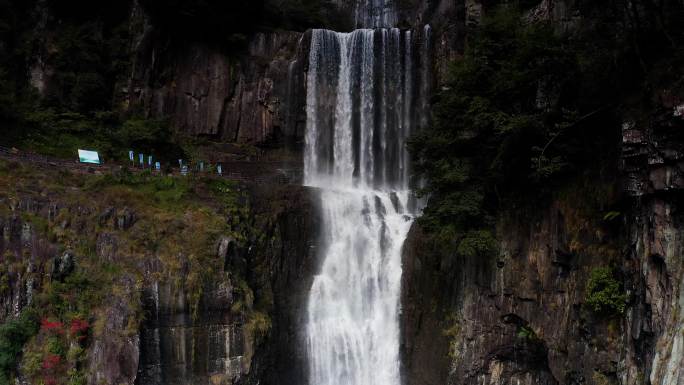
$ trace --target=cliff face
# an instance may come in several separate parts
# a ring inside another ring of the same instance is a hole
[[[281,144],[285,141],[291,144],[303,135],[305,119],[304,112],[304,65],[307,61],[302,57],[301,42],[302,34],[297,32],[259,33],[248,38],[247,52],[229,55],[219,48],[199,43],[184,43],[180,46],[165,47],[155,40],[154,31],[148,25],[139,38],[132,75],[123,97],[126,108],[132,111],[143,111],[146,116],[154,118],[170,117],[172,126],[180,133],[190,136],[200,136],[231,143],[269,143]]]
[[[308,286],[313,275],[317,215],[312,208],[313,192],[298,188],[276,188],[270,191],[260,188],[251,190],[254,217],[261,234],[246,247],[241,247],[231,238],[220,238],[217,248],[219,256],[225,261],[224,270],[226,276],[244,276],[246,281],[237,284],[255,288],[246,297],[240,298],[235,295],[235,283],[228,279],[211,282],[201,295],[199,310],[190,308],[187,297],[197,295],[191,288],[177,287],[156,282],[142,292],[145,317],[141,328],[140,361],[135,384],[250,383],[281,384],[302,382],[304,365],[301,346],[304,341],[299,329]],[[244,310],[260,306],[262,312],[255,317],[245,317]]]
[[[458,258],[449,244],[435,244],[416,224],[404,249],[402,336],[403,372],[407,384],[646,384],[659,385],[684,384],[684,290],[682,190],[684,183],[682,100],[671,91],[660,92],[655,111],[645,118],[624,118],[621,157],[603,173],[574,179],[551,199],[523,213],[506,213],[498,222],[499,255],[491,259]],[[313,203],[316,193],[300,186],[249,188],[249,230],[225,229],[198,247],[209,248],[210,261],[193,259],[194,248],[158,250],[180,231],[185,243],[208,231],[192,224],[203,214],[193,211],[150,217],[141,209],[131,208],[137,195],[108,204],[65,200],[64,191],[83,192],[78,185],[55,191],[27,185],[2,196],[0,249],[5,262],[0,279],[0,319],[17,315],[63,276],[90,264],[106,266],[107,292],[91,321],[99,323],[89,335],[85,355],[75,360],[91,384],[306,384],[306,351],[301,329],[308,292],[314,272],[319,220]],[[116,91],[115,100],[123,111],[155,118],[168,118],[178,134],[223,142],[298,147],[305,131],[305,93],[309,35],[304,32],[271,32],[250,34],[240,49],[189,40],[177,45],[161,35],[141,8],[134,4],[130,18],[132,63],[130,73]],[[432,24],[432,69],[435,86],[445,80],[448,63],[463,52],[466,26],[478,23],[484,7],[479,1],[367,1],[394,10],[391,16],[401,28],[420,28],[427,23]],[[626,311],[601,315],[587,306],[587,293],[593,272],[610,266],[626,298]],[[572,28],[574,18],[565,2],[543,1],[527,17],[555,21],[562,30]],[[336,11],[347,19],[339,22],[348,29],[370,23],[352,0],[336,0]],[[50,66],[38,59],[30,74],[40,92],[49,88]],[[46,375],[26,360],[20,364],[21,380],[31,384]],[[156,228],[157,242],[143,253],[130,247]],[[64,241],[70,232],[93,241],[85,247]],[[36,341],[26,351],[39,351]],[[197,287],[198,276],[206,285]]]
[[[304,383],[303,339],[300,330],[307,291],[313,275],[318,216],[314,209],[315,191],[295,186],[247,187],[240,194],[242,203],[231,198],[237,186],[220,187],[228,197],[212,196],[202,187],[184,192],[194,202],[182,208],[169,201],[161,205],[138,194],[145,184],[132,189],[108,182],[92,190],[82,184],[103,183],[101,177],[68,176],[59,183],[35,183],[32,175],[39,173],[44,181],[55,180],[55,173],[9,163],[19,172],[7,170],[8,164],[3,161],[0,176],[10,187],[2,192],[0,211],[2,265],[2,317],[5,321],[28,311],[37,312],[41,319],[37,334],[29,339],[19,363],[18,379],[28,384],[76,377],[93,384],[223,384],[246,383],[279,384]],[[81,199],[89,191],[104,198]],[[83,325],[82,336],[74,331],[74,325]],[[228,206],[214,205],[225,201]],[[194,181],[196,187],[205,183]]]
[[[132,1],[117,12],[128,10],[128,15],[115,19],[121,25],[104,27],[96,22],[89,32],[111,45],[116,45],[117,52],[102,57],[103,65],[114,59],[118,62],[98,87],[82,90],[77,86],[68,92],[64,91],[66,79],[76,78],[76,84],[88,84],[81,77],[101,78],[98,72],[82,74],[83,68],[91,69],[75,58],[75,64],[65,59],[71,46],[85,43],[59,37],[70,32],[70,23],[83,23],[56,12],[44,1],[36,1],[33,16],[35,23],[30,34],[34,40],[28,63],[29,83],[45,98],[55,98],[66,104],[88,104],[78,95],[97,92],[98,100],[109,98],[100,94],[113,90],[111,109],[124,115],[168,120],[175,133],[185,138],[276,147],[298,148],[302,143],[306,120],[306,76],[310,38],[307,33],[277,30],[269,32],[248,31],[228,36],[205,36],[198,32],[188,31],[193,26],[167,25],[153,17],[139,1]],[[439,81],[446,75],[448,61],[454,58],[464,45],[466,17],[476,20],[480,12],[467,11],[464,3],[450,1],[337,0],[321,6],[322,17],[335,21],[335,25],[313,24],[318,28],[331,28],[341,31],[349,31],[355,28],[396,25],[403,29],[422,29],[427,23],[433,27],[434,54],[430,56]],[[120,40],[108,40],[112,34],[121,34]]]
[[[448,246],[432,244],[417,225],[405,247],[403,338],[406,378],[408,384],[500,384],[514,382],[521,384],[683,384],[681,340],[682,269],[681,188],[681,120],[675,103],[665,98],[657,113],[638,123],[631,121],[623,125],[622,154],[618,163],[608,167],[608,178],[595,176],[569,185],[547,204],[528,211],[525,215],[505,215],[499,222],[497,236],[500,241],[500,255],[490,260],[460,258],[449,252]],[[589,286],[595,270],[614,265],[616,277],[627,296],[626,312],[608,315],[595,312],[588,306]],[[618,201],[623,209],[610,215]]]
[[[308,33],[290,32],[275,32],[251,34],[246,37],[246,49],[228,51],[224,48],[190,41],[172,45],[160,35],[140,7],[134,7],[131,18],[133,60],[131,76],[120,97],[125,109],[132,112],[142,111],[145,116],[156,118],[168,117],[176,130],[184,135],[209,138],[225,142],[297,147],[302,143],[306,121],[306,76],[310,39]],[[364,21],[364,13],[391,12],[393,24],[405,29],[415,28],[421,31],[426,24],[432,24],[438,35],[432,39],[436,42],[433,65],[438,81],[446,75],[448,61],[454,58],[462,44],[465,28],[463,4],[444,0],[436,2],[414,1],[405,2],[379,1],[358,2],[346,0],[333,2],[333,7],[327,11],[346,21],[339,23],[343,26],[374,27],[373,21]]]

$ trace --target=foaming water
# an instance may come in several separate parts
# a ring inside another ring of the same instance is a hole
[[[399,305],[401,285],[401,250],[416,212],[416,201],[409,190],[409,157],[404,145],[420,114],[422,103],[413,103],[422,96],[414,72],[414,33],[397,29],[378,29],[340,33],[315,29],[312,34],[307,90],[307,126],[305,156],[305,183],[320,188],[324,247],[320,272],[314,279],[309,298],[306,330],[308,341],[310,385],[400,385],[399,335]]]

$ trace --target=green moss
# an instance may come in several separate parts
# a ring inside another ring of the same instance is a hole
[[[36,215],[32,213],[23,212],[21,215],[23,221],[29,223],[33,226],[35,230],[41,233],[47,233],[49,226],[48,221],[44,218],[40,216]]]
[[[73,368],[67,373],[68,377],[68,385],[86,385],[87,383],[87,379],[84,372],[83,371]]]
[[[458,353],[457,348],[459,336],[462,330],[462,327],[460,319],[457,313],[452,313],[447,316],[445,322],[447,326],[442,332],[443,335],[449,339],[449,357],[452,359],[458,359]]]
[[[615,278],[615,274],[613,269],[609,267],[601,267],[592,270],[586,288],[585,304],[596,314],[607,316],[615,316],[624,314],[627,304],[627,297],[623,290],[620,282]]]
[[[617,382],[610,379],[609,377],[602,373],[597,371],[594,371],[592,377],[594,384],[599,385],[613,385],[617,383]]]
[[[272,325],[270,317],[266,314],[258,311],[254,311],[249,314],[248,320],[245,326],[245,330],[249,335],[253,335],[258,339],[262,338],[266,336],[270,330]]]

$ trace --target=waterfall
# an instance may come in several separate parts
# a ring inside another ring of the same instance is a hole
[[[305,154],[305,184],[320,188],[323,238],[322,265],[313,282],[308,303],[306,331],[309,357],[309,384],[314,385],[400,385],[399,334],[399,307],[401,283],[401,250],[415,214],[409,187],[409,159],[405,143],[422,111],[421,81],[427,81],[416,68],[415,32],[396,29],[363,29],[348,33],[314,29],[312,36],[307,83],[307,124]]]
[[[355,17],[356,28],[389,28],[397,25],[398,17],[396,8],[393,0],[356,0]]]

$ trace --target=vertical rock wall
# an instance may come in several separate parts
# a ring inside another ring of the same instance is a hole
[[[594,176],[574,181],[552,201],[522,215],[507,214],[499,223],[500,254],[492,259],[463,259],[450,252],[448,245],[431,243],[418,227],[414,228],[405,247],[404,306],[404,346],[406,379],[408,384],[574,384],[673,385],[684,384],[684,353],[682,347],[684,288],[682,188],[684,121],[679,113],[679,101],[671,91],[664,91],[652,113],[637,119],[624,119],[621,154],[615,165],[605,165],[613,177]],[[587,284],[593,270],[614,265],[617,279],[628,298],[625,314],[601,315],[587,307]],[[606,219],[615,202],[622,202],[616,219]]]
[[[156,40],[153,31],[148,31],[141,38],[131,79],[123,95],[126,108],[131,112],[139,111],[151,118],[170,118],[172,125],[178,132],[191,136],[202,136],[222,141],[254,144],[292,142],[303,135],[304,62],[300,58],[300,42],[302,35],[295,32],[259,33],[248,38],[246,52],[227,53],[222,48],[198,43],[187,43],[167,49]]]

